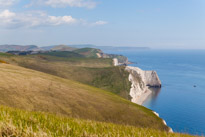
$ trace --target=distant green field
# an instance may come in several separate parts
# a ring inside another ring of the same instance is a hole
[[[132,126],[118,125],[109,123],[105,123],[87,120],[77,119],[70,118],[57,116],[50,114],[35,112],[24,111],[1,106],[0,109],[0,136],[4,136],[15,137],[19,136],[24,137],[66,137],[64,136],[71,137],[192,137],[189,135],[174,133],[169,133],[151,129],[145,128],[137,128]]]

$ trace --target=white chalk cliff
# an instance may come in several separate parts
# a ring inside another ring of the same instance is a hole
[[[145,100],[151,95],[152,91],[149,89],[150,87],[161,88],[161,82],[158,76],[156,71],[146,71],[139,69],[141,68],[136,67],[126,66],[125,70],[129,72],[129,80],[131,83],[130,95],[132,99],[131,100],[132,102],[137,104],[142,105]],[[116,66],[120,65],[117,58],[114,58],[113,61],[114,66]],[[173,133],[173,131],[169,126],[169,132]],[[154,114],[159,117],[159,114],[153,111]],[[167,126],[166,122],[162,119],[162,122]]]
[[[118,66],[119,65],[118,60],[117,58],[114,58],[113,61],[114,66]]]
[[[130,73],[129,76],[129,81],[132,83],[130,91],[130,96],[132,97],[131,101],[140,105],[144,104],[143,103],[148,97],[152,92],[149,88],[150,87],[161,87],[161,82],[156,72],[157,71],[144,71],[137,67],[134,67],[128,66],[124,69]]]
[[[144,71],[137,67],[134,67],[128,66],[124,69],[130,73],[129,76],[129,81],[132,83],[130,91],[130,96],[132,97],[131,101],[140,105],[144,104],[143,103],[148,97],[152,92],[149,88],[150,87],[156,87],[161,88],[161,82],[156,72],[157,71]],[[172,127],[171,129],[169,126],[169,132],[172,133],[173,133]],[[162,122],[167,126],[166,122],[162,118]],[[159,114],[153,111],[154,114],[159,117]]]

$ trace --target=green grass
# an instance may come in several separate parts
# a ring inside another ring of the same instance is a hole
[[[109,68],[109,66],[112,62],[112,60],[110,63],[110,59],[86,59],[78,60],[72,59],[71,63],[61,61],[55,62],[51,61],[47,62],[39,62],[41,61],[35,62],[25,62],[19,63],[19,65],[28,68],[36,70],[54,75],[62,77],[68,79],[78,81],[82,83],[97,87],[106,90],[110,91],[127,99],[130,99],[129,95],[131,84],[128,79],[128,75],[130,75],[124,69],[124,67],[112,67],[111,64]],[[106,66],[108,66],[108,67],[103,67],[106,62],[108,62]],[[100,61],[99,66],[98,65],[98,61],[99,63]],[[76,62],[76,66],[74,65]],[[102,63],[105,62],[104,64]]]
[[[98,58],[97,53],[100,53],[101,51],[101,50],[93,48],[82,48],[80,49],[74,50],[74,52],[75,52],[82,55],[86,57],[93,58]]]
[[[48,53],[36,55],[22,56],[14,56],[14,55],[10,57],[1,56],[0,54],[0,59],[9,63],[32,69],[46,73],[58,76],[64,78],[76,81],[103,89],[114,93],[126,99],[130,100],[129,91],[130,93],[130,84],[131,84],[128,80],[128,72],[124,71],[124,67],[113,67],[113,63],[112,59],[90,58],[84,58],[66,57],[68,52],[52,52]],[[65,54],[60,54],[63,53]]]
[[[83,83],[91,85],[111,92],[121,96],[122,97],[126,99],[130,100],[131,98],[129,94],[131,86],[131,84],[128,79],[129,73],[125,71],[125,68],[121,66],[120,67],[116,67],[100,68],[84,68],[84,71],[80,71],[80,72],[84,72],[86,71],[87,73],[82,74],[80,79],[75,77],[75,79],[73,80],[79,81]],[[89,80],[86,80],[86,78],[89,73],[90,75]],[[82,76],[84,76],[83,80],[82,77]]]
[[[84,56],[74,52],[68,51],[53,51],[51,52],[44,53],[42,54],[38,54],[41,55],[46,55],[59,57],[74,58],[80,58],[84,57]]]
[[[168,130],[168,127],[164,125],[161,119],[153,114],[152,111],[142,106],[137,105],[110,92],[86,85],[73,81],[50,75],[36,71],[12,65],[6,64],[0,64],[0,73],[1,77],[0,82],[0,105],[2,105],[33,111],[39,111],[48,112],[71,117],[87,119],[99,121],[104,122],[110,122],[118,124],[129,125],[140,127],[144,127],[166,131]]]
[[[67,46],[65,45],[59,45],[54,47],[50,50],[57,51],[71,51],[76,50],[76,48]]]
[[[60,116],[44,113],[36,112],[32,112],[0,106],[0,136],[10,136],[14,137],[18,136],[25,137],[78,137],[167,137],[165,136],[172,137],[192,137],[189,135],[174,133],[169,133],[151,129],[143,128],[137,128],[132,126],[118,125],[110,123],[96,122],[96,121],[77,119]]]
[[[58,115],[58,116],[36,112],[30,112],[2,107],[0,109],[0,135],[15,134],[14,136],[143,136],[187,136],[189,135],[175,134],[169,134],[163,131],[168,131],[168,127],[163,124],[161,119],[154,115],[151,110],[148,109],[130,102],[116,95],[115,94],[125,94],[125,90],[129,89],[130,83],[122,80],[127,78],[128,74],[124,71],[123,67],[112,67],[112,60],[108,59],[102,59],[85,58],[81,59],[77,58],[68,58],[44,55],[17,56],[6,54],[0,54],[0,60],[25,67],[32,67],[33,70],[7,64],[0,64],[0,73],[1,77],[0,82],[0,105],[3,105],[31,111],[37,111],[53,113]],[[114,94],[106,91],[66,79],[76,79],[75,78],[83,83],[87,83],[107,90],[113,90]],[[35,70],[37,70],[49,73],[54,75],[50,75],[36,71]],[[59,77],[65,77],[65,79]]]

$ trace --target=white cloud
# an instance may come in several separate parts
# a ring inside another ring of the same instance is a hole
[[[11,18],[15,16],[15,13],[9,11],[9,10],[5,10],[0,13],[0,18],[4,18],[7,19]]]
[[[50,24],[55,25],[68,24],[72,24],[77,23],[77,20],[73,18],[71,17],[73,16],[58,16],[60,17],[53,16],[49,16],[48,21]]]
[[[46,0],[45,4],[53,7],[64,7],[68,6],[73,7],[80,7],[93,8],[97,5],[96,4],[94,1],[88,0]]]
[[[82,7],[90,9],[95,8],[97,4],[95,1],[91,0],[32,0],[32,2],[28,5],[26,6],[39,5],[44,5],[49,6],[54,8],[63,7],[77,7],[81,8]]]
[[[0,17],[1,23],[0,21],[0,26],[2,26],[10,28],[27,27],[33,27],[43,25],[51,25],[55,26],[65,24],[65,25],[69,25],[77,23],[77,19],[75,19],[71,16],[50,16],[45,13],[46,12],[36,11],[24,13],[15,13],[8,10],[3,10],[5,11],[0,12]]]
[[[93,26],[98,25],[104,25],[108,23],[104,21],[98,21],[93,23],[89,23],[85,20],[81,19],[76,19],[71,16],[65,15],[67,16],[53,16],[49,15],[45,12],[39,11],[33,11],[22,13],[15,13],[8,10],[3,10],[5,11],[0,11],[0,27],[7,28],[22,28],[20,27],[29,28],[39,26],[52,26],[67,25],[71,25],[76,24],[81,25],[85,25],[89,26],[89,25]]]
[[[0,7],[7,7],[12,5],[18,0],[0,0]]]
[[[0,20],[1,20],[0,24],[12,24],[12,18],[14,18],[16,14],[12,12],[9,11],[9,10],[5,10],[2,12],[0,12]]]
[[[105,25],[109,23],[105,21],[100,21],[102,20],[98,21],[92,24],[95,25]]]

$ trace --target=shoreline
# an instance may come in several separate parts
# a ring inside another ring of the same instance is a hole
[[[137,67],[129,66],[128,66],[124,69],[129,73],[129,77],[128,78],[131,83],[130,93],[129,93],[132,98],[131,101],[137,104],[142,105],[152,93],[152,91],[148,88],[152,87],[156,87],[160,88],[161,86],[161,82],[156,72],[154,71],[145,71]]]
[[[129,76],[129,80],[132,84],[130,90],[130,96],[132,97],[131,102],[135,103],[142,106],[142,105],[148,98],[152,93],[153,91],[150,90],[149,87],[156,87],[161,88],[161,82],[156,72],[154,71],[147,71],[141,70],[141,69],[137,67],[128,66],[124,69],[126,70],[130,73]],[[168,126],[165,120],[160,117],[158,113],[152,110],[151,110],[154,114],[155,115],[161,119],[162,119],[163,124],[168,127],[169,130],[167,131],[170,133],[174,133],[171,127]],[[135,76],[136,78],[138,75],[138,79],[141,79],[141,81],[137,80],[135,80]]]
[[[134,63],[128,61],[128,62],[123,64],[126,66],[125,70],[129,73],[129,77],[128,78],[131,83],[130,93],[129,93],[132,98],[131,101],[132,102],[134,103],[142,106],[142,104],[146,101],[153,91],[150,90],[149,87],[156,87],[161,88],[161,82],[156,72],[157,71],[146,71],[139,69],[141,68],[130,66],[127,65],[132,64]],[[155,115],[161,119],[162,119],[163,124],[168,127],[169,130],[167,131],[170,133],[174,133],[171,127],[168,126],[165,120],[160,117],[158,113],[152,110],[151,110],[153,113]],[[119,63],[117,58],[114,58],[113,61],[114,66],[124,65],[122,64],[124,63]],[[139,79],[140,76],[141,81],[138,80],[138,82],[135,77],[137,74]]]

